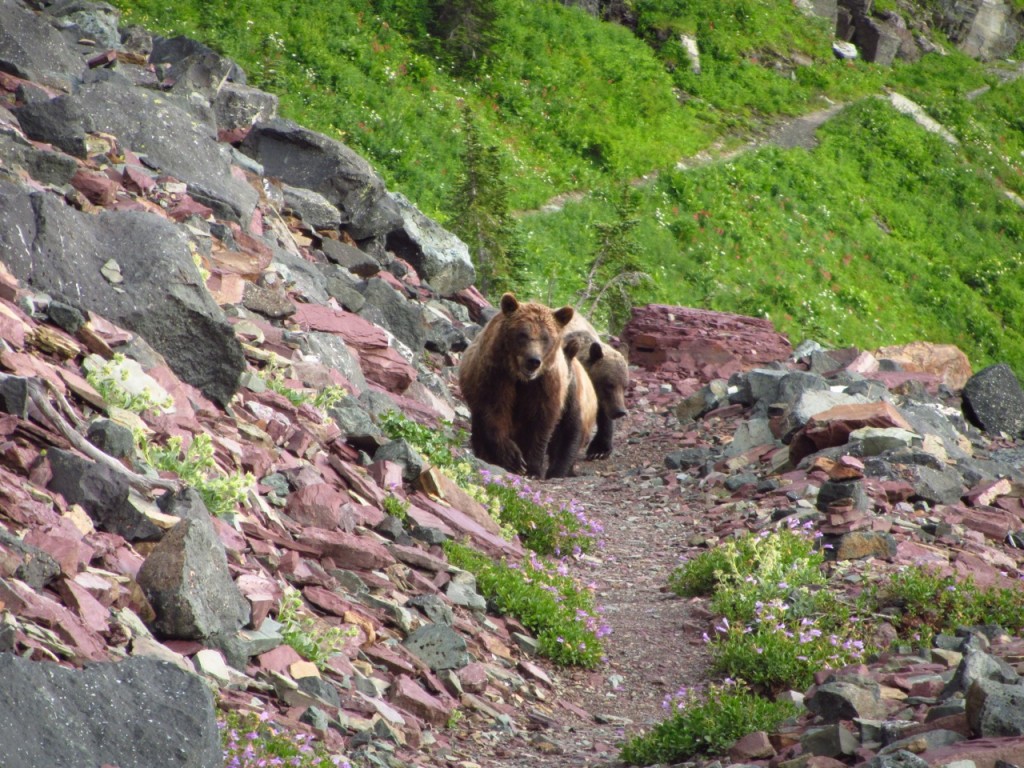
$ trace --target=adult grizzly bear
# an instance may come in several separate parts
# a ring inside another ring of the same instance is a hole
[[[577,357],[588,374],[597,398],[597,431],[587,448],[586,455],[587,460],[604,459],[611,455],[613,450],[614,420],[626,415],[625,392],[628,385],[628,365],[624,356],[613,347],[602,342],[596,331],[586,318],[577,312],[565,329],[566,342],[579,341],[579,350]]]
[[[477,457],[513,472],[546,478],[549,443],[564,414],[568,414],[560,439],[567,442],[576,431],[575,446],[579,445],[579,419],[571,415],[579,407],[566,404],[575,389],[571,387],[570,367],[562,348],[563,330],[575,312],[567,306],[554,311],[539,303],[519,302],[512,293],[505,293],[500,300],[500,312],[491,318],[463,355],[459,370],[460,389],[471,413],[471,447]],[[564,471],[564,457],[560,453],[554,457],[557,471]]]

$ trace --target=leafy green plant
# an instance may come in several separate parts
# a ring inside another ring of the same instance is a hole
[[[384,498],[383,503],[384,511],[391,516],[403,521],[408,519],[409,502],[398,497],[392,494]]]
[[[445,544],[445,550],[451,564],[475,574],[479,591],[497,611],[514,616],[536,635],[539,652],[557,663],[592,668],[604,659],[601,639],[611,630],[603,622],[594,606],[592,592],[570,576],[564,562],[553,566],[540,560],[534,555],[518,565],[504,561],[498,562],[466,545],[451,541]]]
[[[797,707],[789,702],[774,702],[757,695],[744,685],[731,681],[724,684],[713,684],[704,689],[682,689],[666,699],[664,705],[670,716],[647,733],[631,738],[621,750],[620,757],[626,763],[636,765],[651,765],[657,763],[676,764],[700,755],[712,756],[724,754],[738,738],[754,731],[775,729],[782,721],[798,713]]]
[[[111,359],[104,361],[97,355],[91,355],[85,360],[86,379],[97,391],[108,405],[138,413],[150,410],[154,410],[166,412],[173,408],[174,402],[172,397],[161,388],[158,383],[144,373],[138,363],[127,358],[122,353],[115,353]]]
[[[803,530],[786,528],[775,532],[766,531],[760,534],[749,534],[722,543],[676,568],[669,576],[669,588],[680,596],[711,596],[711,609],[735,621],[744,622],[754,617],[757,603],[788,597],[796,591],[824,585],[826,579],[820,568],[824,561],[823,553],[815,549],[815,539]]]
[[[329,409],[346,395],[344,388],[334,385],[330,385],[319,390],[314,395],[304,390],[294,388],[286,383],[284,373],[280,368],[270,366],[256,373],[267,388],[283,396],[293,405],[297,407],[307,404],[311,404],[318,409],[325,410]]]
[[[431,465],[444,471],[464,488],[476,474],[470,464],[459,457],[456,447],[465,442],[465,435],[460,432],[452,433],[450,424],[442,423],[439,428],[431,428],[417,422],[398,411],[388,411],[377,416],[377,422],[384,434],[392,439],[404,439],[429,461]]]
[[[225,768],[263,768],[267,766],[293,766],[297,768],[350,768],[350,763],[342,755],[330,755],[324,746],[316,742],[312,736],[300,732],[292,733],[271,722],[269,713],[242,713],[235,711],[222,711],[218,719],[218,725],[221,730]]]
[[[725,675],[746,680],[755,691],[771,694],[788,689],[804,690],[812,684],[816,672],[828,668],[834,669],[863,661],[867,647],[861,637],[861,629],[848,608],[839,603],[828,590],[801,596],[789,601],[777,598],[755,604],[755,616],[745,624],[733,623],[723,617],[716,626],[715,634],[709,638],[715,669]]]
[[[286,644],[293,648],[300,656],[316,665],[319,669],[324,669],[330,657],[345,650],[348,639],[355,635],[355,630],[349,628],[345,629],[328,625],[314,615],[305,607],[301,594],[295,588],[286,588],[278,612],[277,620],[282,625],[281,632]]]
[[[788,688],[805,689],[811,682],[816,671],[824,667],[838,667],[862,659],[865,652],[862,629],[850,610],[825,588],[826,580],[821,568],[824,558],[809,532],[794,527],[755,535],[749,534],[705,551],[670,574],[670,589],[678,594],[710,596],[709,608],[721,617],[709,641],[715,668],[726,676],[745,680],[759,691],[772,692]]]
[[[517,475],[497,475],[485,470],[481,474],[488,503],[497,521],[518,534],[523,545],[538,554],[559,556],[571,554],[575,557],[592,550],[603,531],[599,523],[586,517],[581,505],[574,499],[557,506],[554,501],[531,488],[523,478]]]
[[[860,600],[864,610],[882,614],[894,625],[901,639],[929,643],[936,633],[953,633],[958,627],[982,624],[997,624],[1014,634],[1024,630],[1024,590],[1018,587],[979,587],[970,576],[943,575],[933,570],[920,567],[911,567],[896,572],[868,588]]]
[[[145,462],[157,470],[174,472],[186,484],[197,490],[211,515],[223,517],[233,514],[238,504],[243,503],[256,480],[250,473],[222,473],[214,460],[214,449],[211,437],[204,432],[193,437],[187,448],[183,450],[183,439],[177,436],[169,438],[164,446],[154,444],[141,435],[136,435],[136,443]]]

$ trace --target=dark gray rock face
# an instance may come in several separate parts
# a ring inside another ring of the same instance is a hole
[[[156,612],[154,627],[161,637],[204,640],[216,645],[223,644],[249,621],[251,608],[232,580],[228,571],[226,554],[209,517],[196,516],[181,521],[170,530],[147,558],[138,574],[137,581]]]
[[[164,358],[177,375],[220,404],[226,404],[237,390],[239,377],[245,365],[241,347],[223,313],[207,291],[190,252],[185,233],[167,220],[137,212],[106,211],[96,215],[84,214],[61,204],[55,196],[30,192],[14,184],[0,180],[0,246],[5,264],[16,277],[33,288],[50,294],[79,309],[94,311],[145,338]],[[112,261],[120,271],[121,282],[112,282],[101,270]]]
[[[40,22],[38,17],[13,0],[0,0],[0,70],[6,71],[28,80],[65,88],[85,69],[84,61],[72,48],[54,26]]]
[[[261,163],[267,176],[276,177],[290,185],[309,189],[321,194],[340,211],[344,228],[358,241],[382,236],[398,228],[403,223],[397,206],[388,196],[383,181],[366,160],[344,145],[290,121],[278,118],[270,121],[256,124],[243,143],[242,150]]]
[[[457,237],[420,212],[408,199],[397,192],[390,195],[397,204],[403,220],[402,226],[388,236],[387,247],[400,257],[409,262],[430,285],[442,295],[452,295],[472,285],[475,280],[475,270],[472,264],[468,246]]]
[[[1002,363],[990,366],[978,372],[967,381],[962,392],[965,414],[970,421],[980,428],[991,433],[1003,432],[1012,437],[1019,437],[1024,431],[1024,391],[1012,370],[1007,364]]]
[[[83,766],[117,765],[121,768],[207,768],[223,764],[213,696],[202,679],[169,663],[136,656],[115,664],[92,664],[79,672],[56,664],[27,661],[10,654],[0,654],[0,710],[17,715],[0,718],[0,750],[5,768],[79,768]]]
[[[231,172],[232,159],[228,147],[217,142],[213,128],[199,121],[174,98],[134,86],[125,79],[111,73],[104,79],[83,85],[71,95],[25,105],[17,115],[23,130],[33,139],[50,143],[77,157],[86,157],[85,134],[93,131],[114,135],[123,147],[144,156],[148,164],[188,185],[189,194],[199,202],[210,207],[221,217],[245,223],[251,219],[258,200],[257,192],[249,184],[234,177]]]
[[[81,505],[99,529],[120,535],[128,541],[157,541],[162,535],[162,531],[144,515],[132,505],[129,499],[129,487],[125,478],[104,465],[84,459],[73,453],[54,448],[47,452],[52,476],[46,488],[61,494],[68,503]]]
[[[382,279],[372,277],[366,284],[361,292],[366,302],[358,314],[373,323],[387,329],[417,356],[423,350],[427,337],[427,325],[422,306],[416,302],[410,301]]]
[[[467,665],[470,661],[465,640],[449,626],[442,624],[427,624],[413,631],[403,642],[406,648],[434,671],[449,669],[459,669]]]
[[[950,39],[966,54],[985,61],[1010,56],[1017,44],[1024,36],[1024,17],[1011,3],[1004,0],[975,0],[971,3],[960,0],[943,0],[938,4],[936,25],[949,35]]]

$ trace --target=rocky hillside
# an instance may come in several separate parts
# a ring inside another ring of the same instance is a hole
[[[0,722],[0,760],[6,768],[46,766],[222,766],[216,709],[252,712],[324,742],[335,753],[365,764],[421,765],[451,758],[456,725],[506,736],[550,724],[558,683],[529,652],[532,638],[516,620],[490,613],[471,576],[448,565],[440,544],[459,537],[495,559],[524,555],[479,505],[430,468],[405,441],[385,437],[379,416],[396,410],[429,427],[466,416],[451,388],[453,366],[485,310],[466,247],[384,186],[372,168],[343,144],[275,117],[275,97],[250,87],[234,63],[187,39],[155,39],[138,29],[119,30],[103,4],[59,3],[42,12],[26,1],[0,0],[0,434],[0,700],[14,716]],[[993,582],[1016,577],[1022,517],[1015,438],[1024,424],[1021,389],[1003,367],[972,375],[959,356],[937,364],[893,349],[873,355],[806,350],[794,363],[788,342],[760,321],[655,306],[635,315],[625,338],[637,368],[630,406],[665,429],[654,465],[621,468],[615,512],[639,487],[646,504],[692,512],[682,551],[793,513],[816,520],[851,561],[931,562]],[[884,707],[819,706],[818,722],[923,720],[928,698],[948,704],[963,737],[1008,737],[1015,720],[993,706],[1019,695],[1016,672],[990,654],[977,633],[957,651],[974,664],[953,680],[954,667],[887,685]],[[317,667],[284,642],[284,616],[297,610],[338,631],[345,647]],[[190,466],[213,467],[220,484],[207,496],[181,481]],[[151,470],[155,454],[169,445],[183,449],[176,472]],[[852,762],[880,748],[881,726],[843,754]],[[997,668],[1000,690],[985,688],[964,706],[963,690]],[[960,386],[975,424],[1007,438],[988,438],[960,416]],[[827,472],[846,452],[860,456],[832,481]],[[636,430],[623,430],[622,444],[645,442]],[[916,701],[889,694],[903,685]],[[405,523],[389,513],[407,505]],[[587,473],[602,496],[601,475]],[[703,432],[726,424],[729,435]]]

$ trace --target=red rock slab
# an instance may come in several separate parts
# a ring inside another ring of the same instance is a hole
[[[443,726],[448,720],[455,707],[453,702],[446,702],[430,694],[411,678],[405,675],[399,675],[394,682],[390,691],[390,700],[392,704],[426,722],[436,726]]]
[[[0,312],[0,337],[12,347],[18,350],[24,349],[25,345],[26,335],[28,329],[23,321],[4,312]]]
[[[891,404],[879,401],[865,404],[849,404],[836,406],[813,416],[794,436],[790,445],[791,461],[796,465],[805,457],[825,448],[846,444],[851,432],[864,427],[890,428],[897,427],[913,432],[913,428]]]
[[[508,541],[483,528],[474,520],[458,510],[434,501],[421,492],[417,492],[411,499],[413,505],[425,509],[444,522],[449,529],[454,529],[457,533],[470,536],[478,548],[482,551],[494,557],[506,556],[518,559],[523,556],[523,550],[518,540]],[[412,508],[408,514],[415,520]]]
[[[393,543],[386,546],[397,560],[418,569],[434,572],[441,572],[449,570],[450,566],[445,559],[432,555],[424,550],[413,546],[405,546]]]
[[[1006,478],[1002,478],[997,480],[984,482],[970,489],[962,498],[969,506],[986,506],[990,505],[1000,496],[1007,495],[1013,490],[1013,486],[1010,480]]]
[[[422,671],[421,664],[417,664],[415,659],[407,652],[403,654],[396,649],[404,649],[404,646],[398,645],[393,650],[378,643],[363,646],[362,651],[372,663],[378,664],[388,669],[391,674],[404,674],[412,676],[416,676]]]
[[[67,579],[59,579],[55,587],[67,606],[77,614],[88,628],[97,633],[105,633],[109,628],[110,613],[109,609],[92,596],[87,589],[76,583]]]
[[[303,660],[301,656],[293,649],[289,646],[283,644],[272,650],[257,656],[256,662],[260,669],[270,672],[275,672],[286,675],[290,666],[294,663]]]
[[[1024,736],[1001,738],[988,738],[969,740],[927,750],[917,756],[927,761],[930,766],[943,766],[960,761],[971,761],[976,768],[994,768],[999,761],[1015,765],[1024,764]]]
[[[429,468],[417,478],[417,486],[433,499],[458,511],[471,519],[488,532],[496,536],[502,535],[500,526],[491,516],[486,508],[463,490],[450,478],[442,472],[434,468]]]
[[[705,383],[714,378],[728,378],[729,373],[788,358],[793,350],[787,338],[776,331],[770,322],[761,319],[685,307],[661,305],[648,305],[635,308],[623,332],[623,339],[628,347],[630,362],[653,371],[667,366],[678,376],[695,376]]]
[[[120,186],[117,182],[104,174],[86,169],[80,168],[70,180],[70,185],[83,194],[93,204],[106,207],[114,203]]]
[[[109,607],[113,605],[123,593],[122,587],[112,579],[90,571],[75,574],[72,580],[80,587],[86,590],[98,601],[103,605]]]
[[[49,527],[45,530],[37,528],[29,530],[24,537],[25,542],[46,552],[58,563],[63,574],[68,577],[73,577],[86,568],[93,556],[95,550],[83,541],[83,536],[69,521],[61,525]]]
[[[985,507],[979,506],[966,511],[962,520],[962,524],[969,529],[981,532],[985,537],[1001,543],[1011,531],[1017,530],[1020,526],[1020,521],[1017,516],[995,507]]]
[[[375,570],[384,568],[397,562],[385,546],[372,538],[336,530],[329,530],[313,527],[305,529],[298,538],[298,542],[309,547],[321,556],[331,558],[338,567],[356,570]]]
[[[300,488],[289,495],[285,509],[286,514],[300,524],[331,530],[341,527],[350,532],[355,525],[352,519],[343,520],[342,507],[352,499],[347,493],[329,484],[321,482]]]
[[[60,603],[45,595],[37,593],[25,584],[15,579],[0,581],[0,602],[21,619],[36,622],[57,634],[61,640],[74,650],[78,661],[107,659],[106,642],[77,616]]]
[[[383,507],[384,499],[390,494],[377,485],[365,469],[332,453],[329,459],[330,465],[347,484],[354,493],[367,502],[378,507]]]

